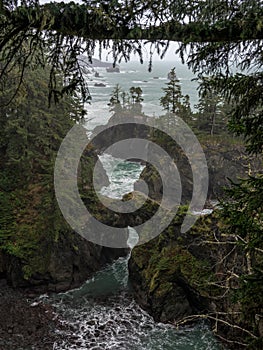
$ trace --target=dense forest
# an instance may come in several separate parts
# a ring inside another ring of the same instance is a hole
[[[71,127],[82,122],[86,114],[83,103],[89,103],[91,96],[83,68],[78,59],[84,53],[90,63],[97,49],[111,52],[114,66],[135,56],[142,64],[145,60],[144,49],[148,50],[147,69],[152,70],[154,53],[164,60],[171,41],[178,42],[177,55],[198,75],[200,99],[194,113],[191,109],[188,95],[183,95],[175,69],[170,70],[167,84],[161,87],[163,95],[159,102],[164,112],[157,122],[166,124],[176,132],[176,115],[188,123],[200,140],[212,167],[215,147],[229,156],[227,152],[233,145],[244,153],[247,169],[253,161],[257,166],[238,181],[225,179],[228,184],[218,208],[211,216],[202,217],[184,237],[178,232],[189,201],[188,193],[178,215],[164,232],[154,240],[133,249],[129,265],[131,280],[139,303],[159,320],[173,323],[177,326],[203,318],[210,320],[214,331],[229,347],[260,349],[263,343],[263,184],[262,161],[263,142],[262,73],[263,6],[261,1],[252,0],[212,1],[150,0],[142,2],[135,0],[119,1],[108,0],[100,1],[86,0],[81,3],[48,2],[41,4],[36,0],[10,1],[0,0],[0,160],[0,275],[14,287],[38,288],[38,292],[66,290],[80,284],[103,265],[128,251],[97,246],[77,236],[63,218],[56,201],[53,180],[54,164],[60,144]],[[145,118],[142,107],[143,93],[141,87],[131,86],[129,91],[122,91],[121,84],[115,87],[109,99],[109,109],[114,118],[131,113]],[[98,158],[96,146],[86,149],[81,161],[79,183],[83,201],[94,208],[96,203],[92,182],[92,169]],[[182,288],[192,301],[186,311],[178,314],[166,304]],[[112,225],[123,226],[123,219],[110,214],[99,205],[94,212]],[[159,199],[157,193],[150,193],[150,200],[141,212],[143,219],[154,211]],[[159,185],[158,175],[147,165],[141,177],[149,180],[155,190]],[[165,148],[170,142],[165,135],[152,130],[147,137]],[[191,182],[178,148],[171,144],[171,149],[186,175],[186,182]]]

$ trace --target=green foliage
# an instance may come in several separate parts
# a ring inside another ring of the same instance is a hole
[[[222,134],[227,132],[228,113],[231,107],[229,103],[218,93],[211,88],[209,90],[205,91],[205,93],[200,96],[198,104],[195,106],[198,110],[195,115],[195,119],[194,126],[199,132],[210,134],[212,136]]]
[[[132,104],[139,103],[143,101],[142,94],[143,92],[141,88],[139,87],[131,87],[129,91],[130,91],[132,102]]]
[[[163,107],[163,108],[169,112],[170,110],[173,114],[179,111],[179,108],[181,104],[182,93],[181,92],[181,87],[179,84],[179,80],[176,75],[175,70],[175,68],[172,68],[169,74],[169,82],[165,85],[167,85],[167,87],[162,89],[165,93],[165,95],[160,99],[160,103]]]
[[[263,101],[262,97],[263,83],[263,76],[262,72],[255,72],[249,75],[238,74],[227,79],[227,88],[222,86],[222,83],[219,84],[220,88],[228,98],[232,98],[235,102],[235,106],[231,112],[230,129],[232,132],[238,135],[244,135],[247,145],[248,152],[257,153],[263,152],[263,109],[262,105]]]
[[[190,287],[198,291],[203,296],[208,296],[212,289],[209,283],[215,281],[215,277],[209,261],[204,258],[196,257],[188,247],[187,238],[179,233],[182,222],[188,209],[187,205],[178,208],[178,213],[169,227],[155,239],[142,246],[135,247],[132,252],[132,258],[140,268],[144,278],[144,282],[147,287],[147,291],[157,297],[165,297],[169,299],[174,286],[180,279],[184,279]],[[211,223],[209,224],[206,219],[199,220],[195,227],[200,237],[205,237],[211,234]],[[205,225],[209,226],[209,229],[200,233],[199,228]],[[214,287],[214,296],[219,292]]]
[[[181,118],[185,121],[189,123],[192,121],[192,114],[190,106],[189,96],[187,95],[184,96],[181,91],[180,82],[176,75],[175,68],[173,68],[168,75],[169,80],[167,84],[166,82],[167,87],[161,89],[164,91],[164,96],[160,98],[160,104],[163,108],[167,112],[163,119],[166,119],[169,127],[176,128],[176,124],[175,115]]]
[[[2,107],[0,113],[1,128],[0,135],[0,204],[1,208],[0,229],[0,249],[21,260],[23,268],[24,277],[28,278],[35,272],[45,272],[51,249],[53,243],[60,233],[68,231],[68,227],[63,218],[57,205],[53,185],[53,171],[56,154],[63,139],[67,132],[82,115],[82,105],[76,97],[65,97],[58,106],[52,105],[49,109],[47,96],[48,88],[48,77],[49,71],[40,68],[34,72],[25,71],[23,88],[8,105],[4,104],[14,92],[16,76],[11,73],[5,91],[0,92],[0,103]]]
[[[262,270],[255,268],[253,274],[243,275],[240,282],[240,288],[236,291],[235,296],[235,300],[242,304],[242,309],[245,320],[253,324],[257,323],[257,317],[261,315],[261,307],[263,303],[263,283]]]
[[[237,243],[241,246],[245,256],[247,257],[247,274],[242,275],[240,287],[236,294],[236,298],[242,305],[244,314],[255,322],[255,315],[260,314],[263,303],[263,215],[263,178],[262,174],[255,177],[250,177],[246,180],[242,180],[238,185],[233,183],[231,188],[227,191],[229,195],[229,201],[222,203],[223,209],[221,215],[228,226],[228,230],[237,237]]]
[[[117,84],[114,88],[112,92],[111,98],[110,99],[109,106],[111,107],[110,111],[119,111],[121,108],[121,98],[122,90],[119,84]]]
[[[128,115],[131,113],[134,114],[141,114],[142,112],[142,107],[141,103],[143,100],[142,96],[143,92],[141,88],[139,87],[131,87],[128,92],[123,91],[119,84],[117,84],[114,88],[111,95],[109,104],[108,104],[110,107],[110,111],[112,111],[117,114],[120,113],[124,113],[129,112]]]
[[[15,60],[19,73],[23,75],[24,67],[28,66],[33,69],[38,65],[46,66],[51,64],[50,81],[50,97],[60,98],[63,93],[71,93],[78,88],[84,100],[88,100],[90,96],[77,58],[79,54],[86,52],[90,60],[94,53],[95,46],[98,45],[101,53],[102,48],[111,49],[115,63],[123,59],[127,61],[135,53],[140,61],[143,62],[143,48],[142,39],[150,48],[149,70],[152,66],[152,57],[154,50],[163,58],[169,46],[169,41],[175,41],[180,42],[179,52],[183,55],[186,49],[190,59],[190,63],[196,71],[200,66],[207,71],[219,66],[221,70],[229,66],[225,63],[230,58],[236,61],[236,56],[243,52],[243,65],[260,61],[261,41],[263,32],[262,7],[260,1],[252,0],[237,1],[207,0],[201,2],[164,0],[147,0],[142,3],[136,0],[119,1],[107,0],[99,2],[88,0],[81,4],[76,3],[52,2],[40,6],[38,1],[25,0],[21,3],[17,1],[3,1],[1,12],[0,33],[0,51],[7,63],[4,69],[5,73],[14,67],[10,59]],[[57,84],[56,70],[62,71],[67,85],[62,87]],[[28,49],[23,45],[28,40]],[[46,46],[50,49],[47,54],[45,50]],[[5,75],[3,71],[1,78]]]
[[[249,152],[261,154],[263,149],[262,78],[262,57],[263,15],[262,2],[257,0],[231,1],[218,0],[192,1],[157,0],[137,1],[85,1],[82,5],[73,2],[69,4],[52,2],[41,6],[35,0],[24,0],[21,7],[19,1],[1,1],[0,12],[0,39],[1,67],[0,77],[2,94],[1,99],[3,109],[1,113],[0,150],[3,161],[0,166],[1,174],[0,194],[15,188],[17,184],[25,187],[28,180],[47,186],[50,176],[50,159],[65,127],[49,115],[48,111],[42,114],[37,112],[39,106],[30,107],[26,100],[36,99],[38,92],[42,91],[39,80],[37,89],[30,89],[30,83],[25,90],[22,79],[10,79],[10,70],[17,76],[23,77],[26,67],[37,69],[42,66],[50,66],[49,85],[50,98],[54,97],[56,101],[63,96],[77,90],[86,101],[90,96],[77,57],[85,51],[91,60],[97,39],[101,48],[112,49],[115,64],[121,58],[128,60],[134,52],[143,61],[142,40],[146,40],[150,46],[150,70],[152,64],[151,59],[154,49],[162,58],[169,45],[169,40],[180,41],[178,52],[184,61],[187,56],[189,67],[203,76],[212,78],[203,80],[204,91],[213,91],[232,103],[228,116],[230,130],[245,138]],[[251,253],[251,278],[244,277],[244,282],[240,289],[240,302],[249,306],[252,287],[258,289],[262,280],[262,267],[258,253],[262,243],[262,176],[257,176],[232,187],[229,202],[223,206],[224,219],[229,223],[229,231],[241,237],[245,253]],[[175,79],[174,86],[168,86],[161,103],[167,111],[180,109],[179,100],[182,105],[187,105],[187,99],[180,101],[180,92]],[[17,213],[9,211],[8,207],[12,197],[1,194],[1,202],[7,217],[11,218]],[[9,234],[13,227],[4,222],[1,237]],[[39,123],[39,131],[34,138],[36,119]],[[63,86],[58,71],[62,73],[67,86]],[[43,94],[37,102],[42,108]],[[44,131],[51,127],[55,135]],[[33,115],[32,123],[25,115]],[[14,95],[16,100],[14,104],[9,104]],[[235,74],[237,67],[242,73]],[[38,176],[31,176],[34,171]],[[37,151],[44,156],[39,157]],[[122,99],[124,105],[125,95]]]
[[[239,184],[232,183],[232,187],[227,191],[231,200],[225,203],[222,203],[224,211],[223,212],[223,216],[231,225],[231,232],[237,234],[247,240],[247,249],[254,249],[255,247],[262,248],[263,240],[262,234],[263,226],[263,176],[259,174],[258,176],[249,178],[245,180],[241,180]]]
[[[248,76],[240,73],[228,76],[223,76],[221,73],[211,79],[203,78],[201,85],[202,96],[209,96],[209,91],[214,91],[218,96],[222,96],[227,103],[226,108],[229,130],[235,135],[244,137],[246,143],[247,149],[250,153],[261,153],[263,149],[263,133],[262,94],[262,72],[253,71]]]

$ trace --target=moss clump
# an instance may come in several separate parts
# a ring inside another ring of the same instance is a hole
[[[183,279],[190,288],[194,289],[203,296],[207,296],[211,291],[211,287],[210,282],[215,282],[215,276],[211,267],[211,261],[203,257],[198,257],[194,255],[192,251],[188,249],[189,240],[193,235],[197,235],[197,233],[202,234],[211,235],[211,227],[213,219],[209,216],[200,218],[195,227],[189,234],[182,235],[180,229],[183,218],[187,210],[186,206],[179,208],[177,217],[175,217],[172,223],[163,233],[153,240],[139,247],[135,247],[132,253],[132,259],[140,269],[143,280],[149,293],[153,293],[157,296],[168,294],[172,291],[173,287],[179,279]],[[218,291],[214,291],[216,295]]]
[[[217,213],[200,217],[193,228],[186,234],[181,233],[181,225],[188,209],[187,206],[179,207],[178,214],[167,229],[157,237],[149,242],[141,246],[135,247],[132,252],[131,265],[135,264],[139,270],[141,280],[143,281],[143,288],[146,293],[156,300],[165,298],[169,300],[174,297],[174,290],[183,284],[190,291],[203,298],[207,298],[221,296],[222,290],[218,282],[217,286],[217,277],[214,265],[213,249],[210,247],[201,249],[200,240],[211,240],[215,238],[214,233],[218,228],[216,222]]]
[[[162,295],[166,289],[165,286],[169,287],[167,291],[168,293],[172,284],[177,282],[178,278],[183,278],[189,286],[196,289],[202,294],[206,294],[206,288],[207,282],[213,280],[213,275],[209,268],[209,264],[205,261],[201,261],[194,257],[190,252],[178,245],[179,246],[170,246],[163,248],[160,253],[152,256],[149,261],[149,264],[144,274],[146,281],[149,286],[149,291],[151,292],[158,287],[161,291]]]

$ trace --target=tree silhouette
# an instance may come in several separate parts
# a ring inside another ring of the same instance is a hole
[[[161,89],[165,92],[164,96],[160,98],[160,103],[164,110],[165,110],[169,113],[175,114],[183,119],[188,122],[191,122],[191,111],[189,99],[189,95],[183,96],[181,89],[180,81],[177,76],[174,68],[172,68],[168,75],[169,80],[166,87]]]

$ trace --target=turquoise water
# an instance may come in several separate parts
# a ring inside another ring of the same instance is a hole
[[[91,279],[86,282],[81,288],[65,293],[57,295],[53,297],[53,303],[59,312],[70,326],[71,331],[67,331],[63,336],[63,340],[54,344],[54,350],[82,350],[86,349],[95,350],[103,349],[126,350],[219,350],[220,346],[212,336],[206,324],[200,323],[194,327],[187,327],[183,329],[177,330],[172,326],[154,322],[153,318],[140,308],[133,299],[129,286],[128,279],[128,270],[127,268],[128,258],[120,258],[116,262],[99,272]]]
[[[110,186],[105,187],[101,190],[101,194],[113,198],[117,198],[121,199],[125,193],[129,193],[129,192],[133,191],[133,184],[138,178],[144,167],[138,163],[126,161],[112,157],[112,156],[107,154],[103,154],[100,158],[100,162],[101,161],[110,181]]]
[[[155,322],[152,317],[139,307],[133,297],[128,278],[128,258],[120,258],[112,264],[95,274],[95,276],[84,283],[81,288],[49,297],[46,301],[53,304],[65,323],[70,327],[65,332],[59,331],[61,340],[57,341],[53,346],[54,350],[132,350],[217,350],[222,349],[221,345],[216,341],[207,325],[200,323],[192,327],[186,327],[179,330],[170,325]],[[111,181],[110,186],[103,190],[112,197],[119,198],[124,194],[132,189],[134,180],[138,178],[142,168],[141,164],[122,161],[107,155],[103,155],[101,159]],[[136,233],[131,227],[129,241],[131,246],[136,245]]]
[[[207,325],[200,323],[193,327],[187,327],[179,330],[170,325],[156,323],[153,318],[138,306],[133,298],[128,279],[128,258],[121,258],[98,273],[84,284],[81,288],[47,298],[47,302],[51,302],[68,325],[70,325],[70,329],[65,332],[60,331],[62,338],[54,345],[53,350],[100,350],[127,350],[217,350],[222,349],[213,336]],[[181,80],[183,94],[189,94],[192,106],[197,103],[197,84],[190,80],[194,77],[186,67],[176,62],[154,62],[153,73],[148,73],[147,66],[132,62],[121,66],[121,74],[107,73],[104,68],[96,69],[102,78],[95,78],[94,74],[89,76],[90,91],[93,97],[92,103],[88,108],[88,116],[86,122],[86,128],[91,132],[96,125],[106,124],[111,115],[107,105],[113,88],[118,82],[126,92],[132,86],[140,86],[144,93],[143,111],[151,116],[162,113],[159,103],[159,99],[162,95],[162,89],[167,81],[167,75],[171,68],[175,66],[178,76]],[[133,190],[133,184],[138,178],[143,168],[142,164],[123,161],[106,154],[101,154],[100,159],[110,179],[110,185],[102,189],[102,194],[115,198],[121,198],[124,194]],[[136,244],[137,234],[131,227],[129,241],[131,247]],[[104,83],[107,87],[95,87],[94,84],[99,81]]]

